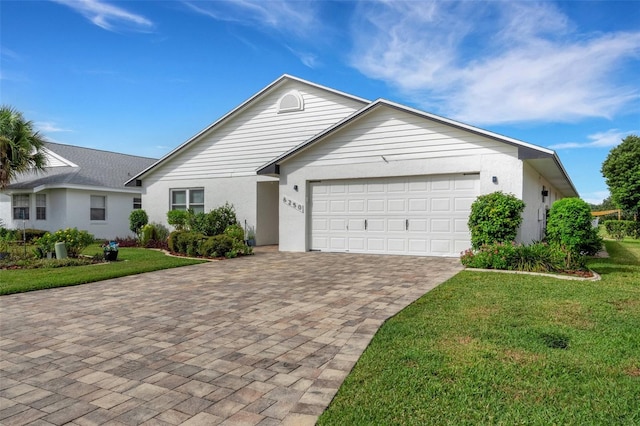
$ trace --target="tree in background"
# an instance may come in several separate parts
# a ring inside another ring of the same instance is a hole
[[[45,141],[38,132],[33,130],[33,123],[24,119],[23,114],[8,106],[1,106],[0,111],[0,190],[4,190],[18,174],[26,172],[30,170],[41,171],[46,167],[46,156],[43,150]]]
[[[618,207],[632,214],[636,217],[640,211],[640,138],[636,135],[630,135],[623,139],[621,144],[611,150],[602,165],[601,172],[605,178],[611,194],[611,198]]]

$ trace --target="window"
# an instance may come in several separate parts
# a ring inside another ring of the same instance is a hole
[[[204,189],[183,189],[179,190],[171,190],[171,210],[185,210],[190,209],[197,213],[204,212]]]
[[[142,209],[142,199],[140,198],[134,197],[133,200],[133,210]]]
[[[36,220],[46,220],[46,194],[36,194]]]
[[[278,103],[278,113],[297,111],[300,111],[304,109],[304,101],[300,93],[296,90],[292,90],[281,97]]]
[[[92,195],[90,198],[90,220],[98,220],[102,221],[106,220],[106,196],[96,196]]]
[[[23,220],[29,220],[29,202],[30,204],[29,194],[13,194],[13,219],[16,220],[22,219]]]

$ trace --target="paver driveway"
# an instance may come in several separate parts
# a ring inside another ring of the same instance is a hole
[[[7,425],[118,424],[172,425],[179,424],[313,424],[326,407],[382,322],[461,269],[456,259],[316,253],[285,253],[262,249],[254,256],[132,276],[92,284],[0,297],[0,422]]]

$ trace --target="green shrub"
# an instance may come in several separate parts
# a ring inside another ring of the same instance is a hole
[[[187,223],[189,215],[189,212],[184,210],[171,210],[167,212],[167,222],[174,227],[176,231],[188,230]]]
[[[601,249],[602,245],[602,240],[599,236],[596,228],[592,227],[592,218],[589,206],[586,202],[578,198],[564,198],[553,203],[550,210],[546,231],[546,235],[547,241],[551,244],[557,244],[567,249],[572,255],[593,255]]]
[[[201,251],[204,256],[211,257],[236,257],[238,252],[234,253],[233,246],[234,248],[234,239],[228,235],[221,234],[223,235],[218,235],[207,238],[202,244]]]
[[[54,252],[55,243],[64,241],[68,257],[77,258],[83,249],[95,241],[94,237],[86,231],[80,230],[76,228],[68,228],[64,230],[59,230],[52,234],[47,232],[40,238],[35,241],[38,246],[45,252]]]
[[[41,237],[47,233],[45,230],[33,229],[28,228],[24,230],[24,235],[27,242],[31,242],[37,238]],[[16,230],[17,235],[18,233],[19,240],[23,240],[23,232],[20,230]]]
[[[157,238],[157,233],[155,225],[151,224],[146,224],[141,228],[140,233],[140,243],[143,247],[152,240],[156,240]]]
[[[244,230],[238,223],[233,225],[229,226],[225,229],[224,234],[230,236],[233,240],[233,246],[232,251],[236,254],[247,255],[252,254],[252,247],[248,246],[244,240],[245,234]]]
[[[474,268],[510,270],[514,269],[516,250],[516,245],[512,243],[483,244],[478,250],[467,250],[461,257],[461,261],[463,265]]]
[[[187,221],[189,228],[193,231],[199,232],[205,235],[210,236],[219,235],[223,234],[226,228],[232,225],[237,225],[237,219],[233,205],[226,203],[224,205],[212,210],[208,213],[199,213],[195,214],[191,212],[188,216]]]
[[[619,220],[609,220],[604,222],[604,224],[607,234],[617,240],[622,240],[624,237],[628,236],[636,239],[640,238],[640,222],[633,221]]]
[[[129,216],[130,228],[131,231],[138,235],[140,234],[141,230],[148,222],[148,216],[146,212],[142,209],[132,210]]]
[[[173,243],[174,251],[178,253],[185,254],[189,256],[195,257],[200,255],[200,246],[205,237],[203,234],[195,232],[187,231],[183,231],[181,232],[176,232],[171,234],[177,234],[174,242]]]
[[[471,241],[473,249],[479,249],[483,244],[506,243],[514,241],[519,227],[522,221],[522,213],[525,206],[524,202],[520,200],[511,194],[505,194],[500,191],[494,193],[478,196],[472,204],[468,224],[471,234]]]
[[[174,231],[169,234],[169,235],[167,243],[170,251],[175,253],[179,253],[178,246],[178,240],[180,237],[180,235],[187,231]]]
[[[529,245],[499,243],[482,246],[477,250],[470,249],[462,253],[461,262],[464,266],[475,268],[509,270],[532,272],[559,272],[585,269],[586,263],[586,256],[571,254],[567,249],[555,244],[551,245],[543,242],[536,242]]]
[[[164,225],[160,223],[154,222],[150,223],[155,227],[155,230],[156,240],[162,241],[166,241],[169,236],[170,232],[168,228]]]

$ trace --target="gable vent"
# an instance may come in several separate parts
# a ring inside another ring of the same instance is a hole
[[[288,92],[279,99],[278,104],[278,113],[297,111],[300,111],[304,109],[304,101],[301,94],[297,90],[293,90]]]

